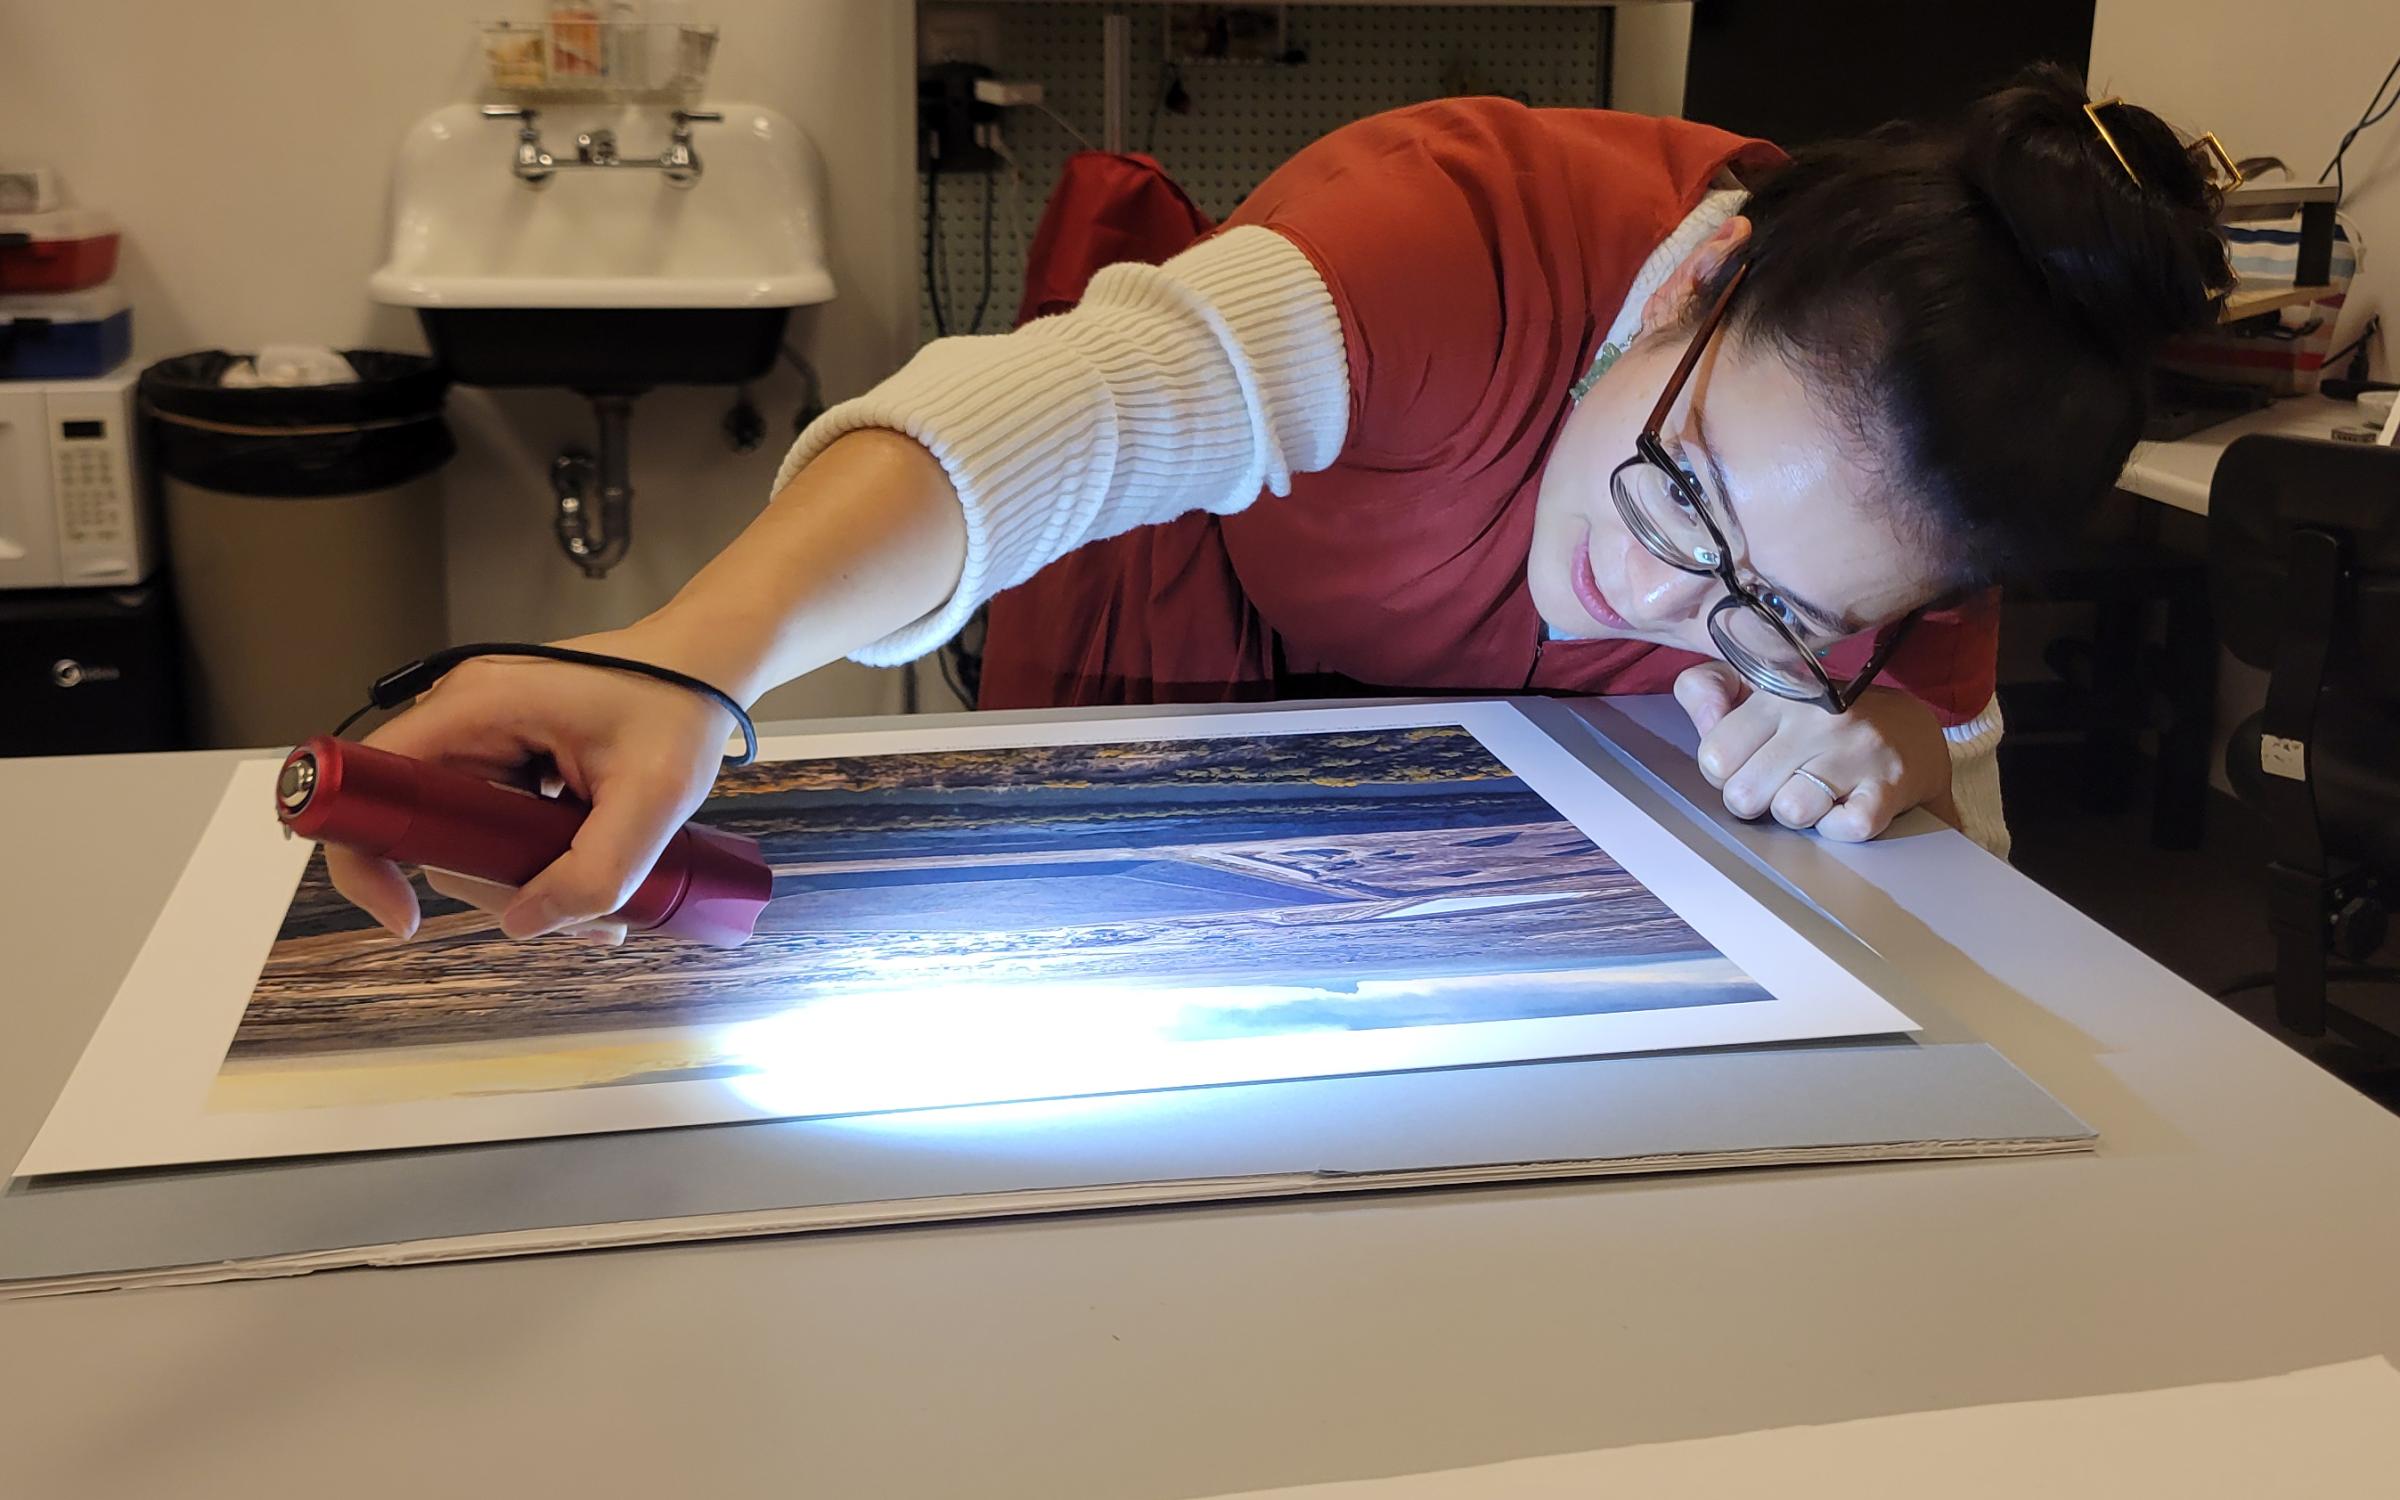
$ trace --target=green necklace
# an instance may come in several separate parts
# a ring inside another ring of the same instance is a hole
[[[1604,342],[1598,351],[1588,372],[1571,387],[1572,402],[1579,404],[1589,391],[1625,352],[1624,348],[1613,342]]]

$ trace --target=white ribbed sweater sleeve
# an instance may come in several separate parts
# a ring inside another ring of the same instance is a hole
[[[1960,814],[1961,831],[2004,861],[2010,855],[2011,839],[2005,820],[1996,752],[2005,729],[1999,704],[1995,697],[1975,719],[1944,730],[1951,757],[1952,797]]]
[[[1227,515],[1249,506],[1263,489],[1288,494],[1292,474],[1331,466],[1348,430],[1349,384],[1340,320],[1322,279],[1302,251],[1273,230],[1247,225],[1216,235],[1160,266],[1120,265],[1099,272],[1076,308],[1005,335],[943,339],[927,346],[893,378],[813,422],[784,459],[776,491],[837,437],[862,428],[896,429],[919,441],[944,466],[962,502],[967,532],[966,559],[953,597],[926,617],[852,654],[865,665],[894,665],[922,656],[952,636],[984,601],[1085,543],[1201,509]]]

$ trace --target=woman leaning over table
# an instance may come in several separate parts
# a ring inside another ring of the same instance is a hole
[[[1899,130],[1793,153],[1684,121],[1466,99],[1411,108],[1344,127],[1287,162],[1213,235],[1165,264],[1105,270],[1075,309],[1003,336],[938,340],[888,382],[818,420],[792,450],[763,515],[655,615],[577,644],[707,678],[744,700],[839,657],[898,664],[936,648],[991,596],[1066,558],[1083,594],[1030,642],[1034,679],[1054,701],[1260,698],[1350,684],[1388,691],[1674,693],[1701,733],[1699,764],[1734,813],[1857,841],[1924,805],[2001,852],[1993,581],[2075,526],[2119,471],[2142,423],[2147,361],[2167,336],[2207,323],[2231,277],[2214,230],[2214,162],[2152,115],[2042,68],[1980,102],[1955,129]],[[708,790],[727,725],[721,708],[657,681],[551,662],[491,658],[465,663],[372,742],[501,777],[543,759],[595,807],[573,849],[519,892],[436,882],[503,912],[508,932],[597,931]],[[417,903],[396,867],[333,850],[340,888],[396,932],[414,931]]]

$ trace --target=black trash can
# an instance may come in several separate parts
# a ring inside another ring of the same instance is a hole
[[[344,354],[359,377],[354,383],[292,387],[226,387],[223,376],[242,356],[220,351],[184,355],[150,366],[139,383],[167,525],[169,557],[187,654],[188,694],[196,743],[220,746],[280,746],[328,729],[363,699],[365,685],[387,668],[447,643],[446,598],[440,470],[457,451],[442,411],[449,380],[422,356],[359,349]]]

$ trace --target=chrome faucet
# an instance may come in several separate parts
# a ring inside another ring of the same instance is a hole
[[[578,135],[576,154],[572,159],[557,158],[544,148],[538,125],[538,111],[529,107],[486,105],[482,111],[485,118],[518,120],[519,125],[512,174],[532,187],[543,186],[557,171],[582,168],[648,168],[660,170],[673,187],[688,188],[699,180],[704,166],[693,144],[693,124],[722,122],[722,112],[678,109],[671,112],[673,127],[668,145],[655,157],[625,157],[620,154],[614,132],[606,128]]]
[[[693,111],[678,109],[671,112],[673,127],[668,145],[655,161],[671,184],[686,188],[697,182],[704,167],[694,147],[691,126],[695,123],[720,123],[724,119],[721,111]]]
[[[514,175],[531,186],[539,187],[545,183],[559,164],[543,147],[538,127],[538,111],[532,108],[486,105],[481,113],[488,119],[514,118],[520,122],[512,170]]]

